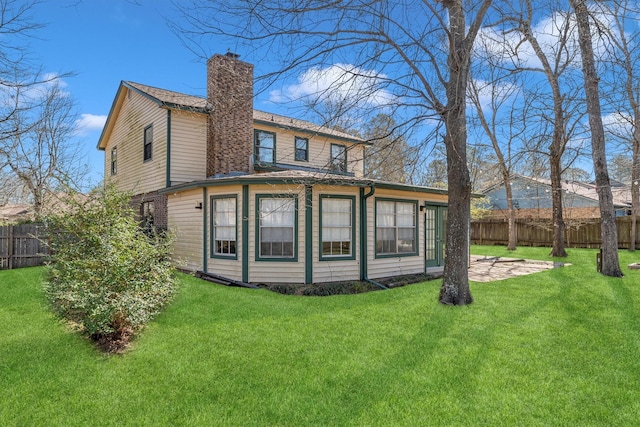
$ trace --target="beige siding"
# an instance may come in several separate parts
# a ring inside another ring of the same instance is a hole
[[[125,190],[132,191],[137,194],[154,191],[165,187],[166,179],[167,111],[143,96],[128,89],[113,128],[110,138],[105,147],[105,182],[109,183],[114,182],[119,190]],[[143,162],[143,138],[144,128],[153,124],[152,160]],[[110,168],[111,158],[111,151],[114,146],[117,147],[117,174],[112,177]]]
[[[172,194],[168,194],[168,201],[169,227],[171,231],[175,232],[177,238],[174,247],[174,257],[178,266],[193,271],[202,270],[203,228],[203,217],[204,211],[199,209],[195,209],[196,202],[202,201],[202,189],[198,189]]]
[[[209,256],[207,264],[207,271],[216,274],[239,281],[242,280],[242,253],[243,249],[242,242],[242,236],[244,231],[242,227],[243,223],[242,218],[242,186],[235,186],[213,187],[207,189],[208,217],[207,228],[207,249]],[[237,240],[236,244],[237,252],[237,259],[223,259],[218,257],[214,258],[210,257],[211,251],[211,229],[212,207],[210,201],[212,196],[237,196],[237,216],[236,220],[237,228]]]
[[[373,196],[367,200],[367,230],[368,270],[369,268],[368,277],[372,279],[399,275],[424,273],[424,245],[423,214],[419,213],[418,218],[418,238],[419,250],[417,256],[403,256],[383,258],[375,258],[375,204],[376,198],[387,198],[411,201],[417,201],[419,205],[423,204],[425,198],[424,194],[407,191],[384,190],[378,189]],[[435,199],[440,199],[436,195]]]
[[[171,169],[170,178],[172,185],[197,180],[201,180],[206,178],[206,146],[207,116],[203,114],[176,110],[172,110],[171,115],[171,144],[170,142],[171,156],[170,167]]]
[[[305,191],[304,186],[286,185],[256,185],[250,187],[249,214],[249,227],[251,231],[249,238],[249,282],[263,282],[268,283],[272,282],[289,283],[304,283],[305,277],[305,238],[304,234],[305,196]],[[296,262],[256,261],[256,232],[255,228],[256,220],[256,194],[295,194],[298,198],[298,257]]]
[[[321,169],[327,169],[330,163],[330,148],[332,143],[347,146],[347,168],[348,172],[354,173],[356,177],[362,177],[364,173],[364,161],[363,163],[364,150],[362,144],[355,144],[339,140],[333,140],[327,137],[311,134],[299,131],[291,131],[277,127],[271,127],[263,125],[258,125],[254,128],[276,133],[276,162],[299,167],[305,167]],[[295,136],[309,139],[309,161],[295,161]]]
[[[358,280],[360,276],[360,256],[359,249],[360,233],[359,226],[360,222],[359,207],[359,189],[355,187],[314,186],[313,191],[313,283],[349,280]],[[355,260],[320,261],[320,195],[340,195],[355,196],[355,201],[354,205],[355,213],[355,221],[354,225],[356,233],[356,238],[352,245],[352,249],[355,253]]]

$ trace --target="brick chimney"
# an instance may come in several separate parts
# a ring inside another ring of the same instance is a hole
[[[239,60],[239,55],[230,52],[224,55],[216,54],[207,61],[207,96],[208,104],[211,109],[208,120],[207,149],[207,177],[235,172],[252,173],[253,141],[253,65]]]

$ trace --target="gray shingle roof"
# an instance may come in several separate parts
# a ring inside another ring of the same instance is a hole
[[[253,109],[253,121],[269,125],[269,124],[288,129],[297,130],[344,139],[359,143],[365,143],[364,139],[328,127],[315,124],[311,122],[261,111]],[[167,90],[125,80],[124,84],[152,98],[158,103],[171,108],[187,109],[205,113],[208,107],[206,98]]]

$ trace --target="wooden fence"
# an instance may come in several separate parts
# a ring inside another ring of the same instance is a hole
[[[567,247],[586,248],[599,248],[601,243],[601,228],[599,219],[588,219],[584,220],[566,220],[565,241]],[[540,246],[551,247],[553,240],[553,229],[551,220],[541,220],[517,219],[516,224],[517,246]],[[485,245],[508,245],[508,221],[499,219],[490,220],[473,220],[471,224],[471,243]],[[617,217],[618,243],[619,248],[628,248],[630,243],[631,227],[631,217],[626,217]],[[638,221],[636,233],[636,243],[640,246],[640,221]]]
[[[49,247],[41,241],[44,237],[44,227],[40,224],[27,224],[0,226],[0,270],[42,265],[49,252]]]

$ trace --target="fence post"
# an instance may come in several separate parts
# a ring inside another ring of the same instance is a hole
[[[13,239],[13,225],[9,223],[8,227],[8,231],[7,252],[7,256],[8,268],[10,271],[13,267],[14,244]]]

